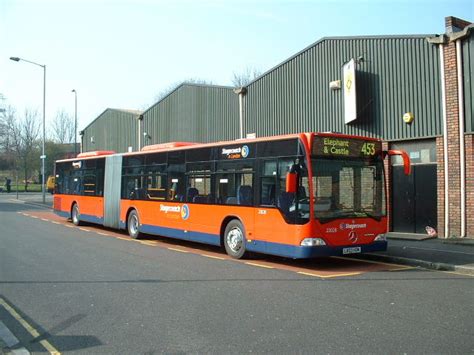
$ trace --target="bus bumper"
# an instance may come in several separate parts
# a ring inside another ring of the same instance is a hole
[[[297,246],[266,242],[256,242],[251,242],[246,245],[248,251],[258,252],[275,255],[297,259],[313,258],[318,257],[341,256],[347,256],[360,254],[369,252],[386,251],[387,249],[387,241],[377,241],[370,244],[358,245],[351,245],[334,247],[330,246]],[[354,250],[358,250],[359,247],[361,251],[354,252]]]

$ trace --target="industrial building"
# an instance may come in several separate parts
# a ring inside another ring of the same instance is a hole
[[[212,142],[222,140],[231,140],[238,137],[239,123],[239,106],[238,97],[234,92],[232,87],[183,83],[143,113],[142,129],[144,140],[143,145],[147,145],[165,142],[178,141],[203,142]]]
[[[248,135],[264,136],[309,131],[330,131],[381,138],[387,148],[407,150],[412,160],[413,172],[409,177],[403,176],[398,160],[387,162],[387,177],[389,189],[390,227],[393,232],[426,234],[426,227],[433,227],[441,237],[474,237],[474,84],[472,78],[474,62],[474,32],[472,23],[448,16],[445,20],[445,33],[441,35],[379,36],[323,38],[265,73],[245,87],[237,88],[184,84],[134,119],[119,119],[124,123],[116,126],[114,119],[107,116],[120,113],[107,110],[83,131],[83,150],[111,149],[118,151],[136,150],[148,144],[175,141],[205,142],[234,139]],[[349,106],[349,93],[355,97]]]
[[[139,140],[140,142],[139,131],[140,119],[142,112],[137,110],[131,110],[107,108],[87,126],[79,132],[81,139],[82,151],[111,150],[119,152],[135,151],[139,149]]]

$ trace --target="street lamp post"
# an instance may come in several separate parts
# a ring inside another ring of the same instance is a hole
[[[74,92],[75,96],[75,118],[74,135],[74,151],[76,157],[78,153],[77,152],[77,91],[74,89],[71,91]]]
[[[45,205],[45,161],[46,157],[45,152],[45,109],[46,87],[46,65],[44,65],[18,57],[10,57],[10,60],[18,62],[22,61],[39,66],[43,68],[43,122],[43,126],[42,149],[42,156],[41,154],[42,166],[41,172],[42,178],[42,200]]]

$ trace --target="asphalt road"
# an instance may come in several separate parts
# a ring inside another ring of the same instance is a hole
[[[343,353],[474,353],[474,278],[450,273],[341,259],[327,259],[303,262],[257,256],[253,260],[231,261],[217,248],[182,242],[168,242],[159,238],[150,238],[142,243],[130,241],[125,234],[89,226],[80,229],[52,216],[48,210],[37,206],[10,201],[6,195],[0,195],[0,339],[0,345],[5,346],[5,328],[20,342],[14,348],[32,352],[101,353]]]

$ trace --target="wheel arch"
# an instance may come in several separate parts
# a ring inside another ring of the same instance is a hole
[[[125,219],[125,229],[127,232],[128,228],[128,221],[130,213],[134,210],[135,210],[138,215],[140,221],[140,215],[137,208],[134,207],[136,206],[131,206],[129,207],[128,207]]]
[[[226,216],[222,222],[220,228],[220,246],[223,247],[224,247],[224,236],[225,230],[229,222],[233,220],[237,220],[241,223],[245,230],[245,226],[242,220],[239,216],[233,215],[228,215],[230,216]]]
[[[72,212],[74,205],[77,205],[79,209],[79,214],[80,212],[80,207],[78,202],[76,201],[78,200],[73,200],[71,203],[69,211],[69,218],[73,219],[72,218]]]

